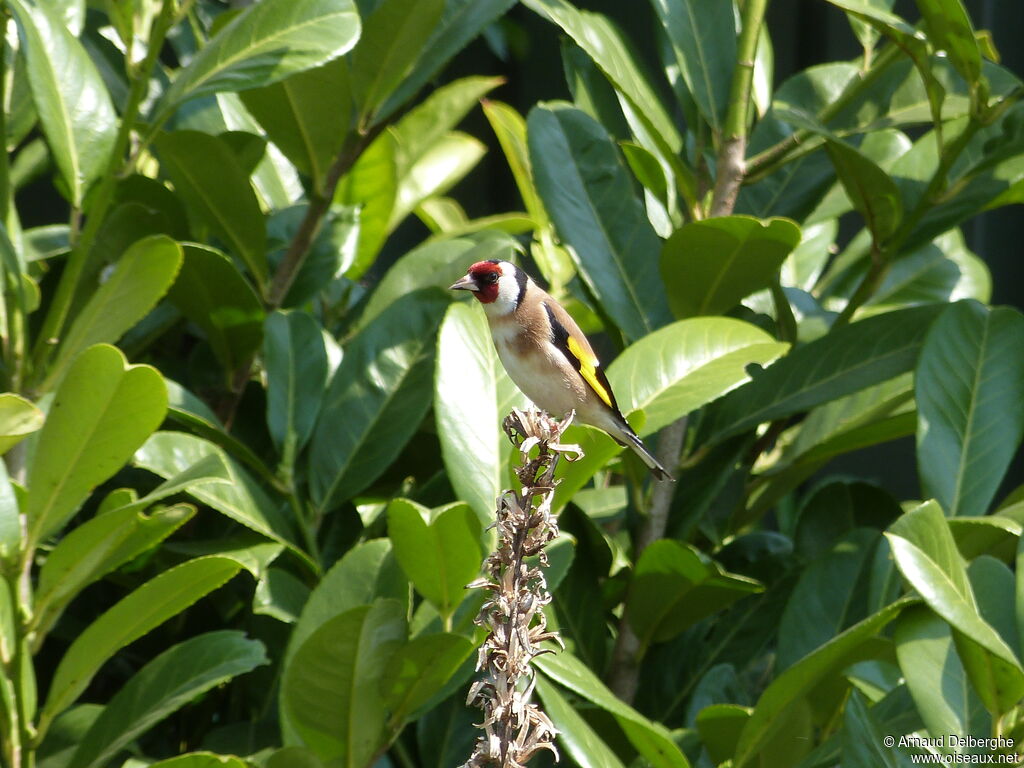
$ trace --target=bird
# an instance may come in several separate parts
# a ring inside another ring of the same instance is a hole
[[[633,450],[658,480],[675,480],[646,447],[622,415],[602,366],[590,343],[567,311],[520,268],[508,261],[488,260],[473,263],[463,277],[450,286],[450,290],[469,290],[483,307],[498,356],[512,381],[535,405],[553,415],[575,412],[580,421],[603,430],[617,442]]]

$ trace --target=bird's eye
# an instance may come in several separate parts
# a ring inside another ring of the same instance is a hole
[[[483,282],[490,284],[496,283],[498,279],[498,274],[493,272],[487,273],[483,276]]]

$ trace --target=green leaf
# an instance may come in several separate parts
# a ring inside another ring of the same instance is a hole
[[[941,510],[935,502],[931,501],[904,515],[893,524],[887,533],[894,560],[904,577],[921,596],[931,609],[952,626],[960,657],[975,688],[989,712],[1000,715],[1016,704],[1024,693],[1024,670],[1016,656],[994,629],[980,615],[963,563]]]
[[[230,377],[244,364],[248,364],[260,344],[262,335],[263,311],[260,301],[250,284],[224,254],[210,247],[185,243],[183,267],[167,296],[184,316],[203,330],[214,353]]]
[[[220,631],[207,633],[172,646],[144,666],[112,698],[84,737],[69,763],[67,768],[92,768],[105,765],[118,751],[138,736],[206,691],[268,662],[262,642],[248,639],[239,631]]]
[[[983,554],[976,557],[968,567],[968,576],[978,604],[978,610],[983,619],[996,630],[1009,647],[1019,654],[1020,640],[1016,623],[1016,612],[1012,602],[1003,598],[1015,591],[1015,577],[1009,567],[992,555]]]
[[[844,536],[828,551],[808,565],[801,574],[791,594],[779,625],[777,667],[780,671],[789,667],[830,640],[844,629],[864,617],[857,599],[863,588],[859,578],[874,553],[881,534],[873,528],[857,528]]]
[[[432,287],[445,290],[460,277],[464,275],[470,265],[478,261],[494,259],[510,261],[515,258],[517,243],[506,234],[482,233],[479,235],[425,243],[401,257],[385,274],[368,299],[358,322],[358,328],[364,328],[389,307],[407,295],[424,288]]]
[[[486,100],[481,106],[501,146],[528,214],[534,220],[537,231],[551,226],[547,214],[534,183],[528,150],[526,121],[514,107],[498,101]]]
[[[763,587],[755,580],[727,573],[696,548],[671,540],[657,540],[645,549],[638,560],[630,583],[626,614],[641,641],[641,654],[652,644],[671,639],[696,622],[723,609],[746,595],[762,591]]]
[[[501,421],[511,407],[521,407],[525,400],[508,377],[496,355],[485,315],[479,307],[463,303],[453,303],[448,309],[438,335],[438,355],[435,379],[434,411],[442,454],[451,484],[458,497],[468,502],[481,520],[489,520],[493,515],[497,497],[508,480],[504,472],[512,446],[501,428]]]
[[[149,516],[134,507],[127,507],[102,514],[73,529],[48,555],[39,574],[38,586],[35,597],[36,624],[44,628],[56,620],[65,607],[81,590],[166,538],[194,516],[195,509],[186,505],[176,505],[154,511]]]
[[[914,606],[899,617],[894,628],[894,638],[899,666],[924,725],[931,734],[951,734],[966,736],[971,734],[990,733],[991,719],[971,685],[955,647],[951,629],[940,617],[924,606]]]
[[[470,135],[452,130],[432,144],[410,167],[404,175],[399,172],[394,204],[388,223],[388,231],[392,230],[422,202],[431,197],[444,194],[470,171],[480,160],[486,152],[486,146]]]
[[[538,677],[536,689],[543,705],[544,712],[551,720],[557,730],[558,744],[575,763],[583,768],[624,768],[624,764],[581,715],[565,698],[552,683],[547,682],[546,678]]]
[[[309,455],[309,483],[314,504],[324,513],[367,487],[385,471],[418,428],[431,403],[435,335],[449,300],[435,290],[427,289],[407,296],[383,312],[359,332],[346,349],[346,353],[327,390],[320,419],[314,432]]]
[[[534,664],[545,676],[609,713],[613,716],[634,748],[655,768],[689,768],[690,764],[665,727],[659,723],[651,721],[615,696],[585,664],[566,650],[535,657]]]
[[[329,167],[340,149],[349,125],[351,107],[348,96],[348,66],[345,59],[337,58],[319,67],[295,74],[269,86],[244,91],[240,96],[246,107],[266,132],[268,137],[295,166],[299,171],[310,176],[315,190],[322,190]]]
[[[844,726],[842,734],[843,766],[851,768],[898,768],[900,752],[888,747],[884,739],[882,728],[873,715],[860,691],[854,688],[844,710]]]
[[[736,28],[732,3],[728,0],[652,0],[653,7],[666,34],[684,83],[701,113],[717,135],[722,130],[729,99],[729,93],[736,56]]]
[[[427,40],[438,23],[445,5],[445,0],[382,0],[365,19],[361,38],[351,57],[351,88],[364,124],[372,124],[379,109],[409,73],[424,47]]]
[[[479,575],[483,554],[480,543],[481,525],[473,511],[467,504],[455,503],[432,511],[406,499],[396,499],[388,505],[388,531],[397,560],[417,591],[434,605],[446,624],[466,594],[465,587]]]
[[[234,559],[222,556],[210,556],[187,561],[160,574],[136,589],[102,614],[75,638],[57,666],[45,705],[40,716],[40,731],[56,715],[72,703],[85,691],[93,677],[113,654],[185,609],[205,595],[224,584],[241,569],[241,564]]]
[[[44,413],[32,403],[17,394],[3,392],[0,396],[0,454],[5,453],[28,435],[39,430],[43,425],[45,418]]]
[[[752,712],[752,708],[733,704],[713,704],[700,710],[696,718],[696,726],[708,754],[716,765],[730,759],[733,755],[741,732]]]
[[[134,464],[167,479],[175,477],[209,456],[217,456],[226,468],[230,482],[192,486],[187,491],[191,496],[251,530],[294,549],[291,539],[291,527],[278,506],[252,477],[227,456],[221,448],[202,438],[179,432],[160,431],[154,434],[134,454]]]
[[[189,753],[150,764],[149,768],[247,768],[247,763],[237,757],[209,752],[194,752]],[[308,765],[303,768],[310,768]]]
[[[356,607],[325,622],[298,647],[284,671],[281,686],[283,706],[302,741],[324,761],[338,760],[346,765],[368,765],[385,741],[386,704],[380,688],[395,652],[405,640],[407,631],[404,608],[398,601],[380,599],[371,606]]]
[[[583,112],[564,104],[534,106],[528,117],[528,144],[537,188],[563,242],[569,245],[581,275],[601,306],[628,339],[635,340],[668,322],[670,317],[655,258],[661,246],[640,201],[634,195],[629,174],[603,127]]]
[[[922,306],[876,316],[840,328],[795,350],[757,376],[748,384],[727,395],[709,414],[706,433],[718,441],[751,428],[762,422],[785,417],[855,392],[908,371],[913,367],[926,332],[942,307]]]
[[[600,68],[618,92],[622,94],[645,128],[654,133],[665,148],[678,152],[681,146],[681,139],[674,123],[633,57],[634,46],[624,39],[621,32],[601,14],[578,10],[565,0],[524,0],[524,5],[552,21],[574,40]]]
[[[268,272],[266,256],[266,223],[248,176],[235,154],[221,138],[197,131],[177,131],[159,136],[156,145],[163,169],[192,210],[228,247],[230,251],[244,262],[260,286],[266,281]]]
[[[902,220],[903,210],[900,193],[891,177],[872,160],[858,150],[842,141],[829,139],[826,143],[826,148],[842,184],[855,208],[861,215],[876,244],[884,243],[895,233]]]
[[[924,495],[935,498],[950,515],[984,516],[1024,435],[1024,412],[1019,405],[1024,399],[1024,317],[1014,308],[988,308],[971,300],[950,305],[934,324],[923,345],[915,377],[915,391],[918,408],[917,459]]]
[[[494,22],[514,4],[514,0],[446,0],[440,21],[434,28],[415,65],[380,111],[380,119],[389,116],[436,76],[443,66],[489,25]]]
[[[961,0],[917,0],[917,5],[923,17],[931,39],[936,46],[945,49],[957,70],[972,87],[981,79],[981,53],[970,18]]]
[[[327,378],[327,357],[320,325],[312,316],[302,312],[275,313],[267,317],[264,341],[264,361],[267,377],[267,423],[271,435],[286,464],[290,466],[311,435],[320,409],[320,404]]]
[[[287,624],[293,624],[297,622],[302,609],[310,594],[310,588],[290,572],[280,568],[270,567],[266,572],[257,585],[253,600],[253,613],[269,616]]]
[[[155,108],[156,122],[161,122],[183,102],[191,98],[220,91],[240,91],[269,85],[295,73],[316,67],[347,52],[355,45],[360,33],[359,15],[352,0],[309,0],[299,3],[288,0],[265,0],[249,7],[224,26],[191,60],[178,74]]]
[[[0,563],[12,562],[20,555],[23,545],[19,501],[15,488],[8,474],[5,463],[0,462]]]
[[[69,364],[87,347],[100,343],[114,343],[144,317],[166,293],[177,275],[182,263],[182,250],[178,244],[166,236],[156,235],[138,240],[127,249],[117,262],[112,274],[91,296],[71,325],[60,347],[48,380],[56,381]]]
[[[11,0],[9,7],[17,20],[32,96],[47,143],[69,193],[73,208],[81,208],[88,188],[102,176],[111,160],[117,126],[117,117],[109,94],[100,75],[87,52],[67,28],[51,3],[31,4],[22,0]]]
[[[355,260],[346,271],[345,276],[354,280],[360,278],[373,263],[391,230],[390,223],[396,200],[398,181],[395,156],[397,149],[395,140],[391,132],[384,132],[360,156],[353,167],[341,180],[335,190],[334,199],[335,204],[359,207],[359,227]]]
[[[167,396],[161,375],[150,366],[128,365],[120,350],[107,345],[96,345],[81,353],[71,365],[55,395],[43,428],[39,433],[28,474],[25,512],[27,517],[29,542],[38,542],[61,529],[95,486],[109,478],[129,460],[132,454],[161,423],[167,410]]]
[[[776,733],[787,725],[790,719],[798,713],[797,703],[828,676],[837,673],[856,660],[867,642],[898,615],[912,601],[904,599],[889,605],[843,632],[777,676],[763,692],[741,734],[733,761],[735,768],[743,768],[762,752]]]
[[[661,274],[664,279],[670,307],[676,316],[682,318],[697,315],[717,315],[729,310],[750,294],[767,287],[778,276],[781,265],[800,241],[800,228],[791,220],[775,218],[763,221],[747,216],[730,216],[686,223],[665,242],[661,254]]]
[[[382,690],[386,704],[391,713],[391,721],[397,725],[415,717],[415,713],[439,693],[472,653],[475,647],[469,639],[461,635],[445,633],[418,636],[401,646],[392,658],[382,681]]]

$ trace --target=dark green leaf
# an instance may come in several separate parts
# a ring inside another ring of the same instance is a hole
[[[363,122],[371,125],[379,109],[411,70],[440,18],[445,5],[445,0],[382,0],[365,19],[362,34],[351,58],[351,88]]]
[[[197,216],[208,225],[217,236],[223,239],[229,250],[246,264],[259,285],[267,279],[268,269],[266,259],[266,224],[247,174],[233,152],[220,138],[196,131],[176,131],[159,137],[156,145],[164,170]]]
[[[433,372],[436,332],[449,300],[436,290],[427,289],[406,296],[379,315],[352,340],[325,396],[323,414],[314,432],[310,451],[309,482],[314,503],[323,511],[327,511],[367,487],[385,471],[417,429],[432,400],[431,379]]]
[[[316,422],[327,377],[327,359],[321,327],[312,316],[302,312],[281,313],[277,312],[267,317],[264,341],[264,360],[267,376],[267,421],[269,430],[285,462],[289,467],[310,436]]]
[[[641,642],[642,653],[650,644],[669,640],[697,621],[724,609],[733,602],[749,594],[761,591],[763,587],[755,580],[726,573],[723,569],[693,547],[670,540],[659,540],[647,547],[637,562],[630,585],[627,601],[627,615]]]
[[[410,718],[424,705],[439,692],[473,652],[475,644],[460,634],[440,633],[415,637],[400,647],[392,658],[382,682],[382,691],[394,722],[401,723]]]
[[[287,571],[280,568],[270,567],[257,585],[253,600],[253,613],[270,616],[285,623],[292,624],[296,623],[311,590],[304,583]]]
[[[232,578],[242,567],[238,561],[224,556],[211,556],[191,560],[168,570],[145,583],[102,614],[77,636],[57,666],[45,705],[40,716],[40,723],[46,723],[78,698],[105,661],[121,648],[147,633]]]
[[[298,4],[292,0],[265,0],[249,7],[225,25],[179,73],[155,109],[156,121],[165,118],[185,100],[219,91],[239,91],[268,85],[295,73],[316,67],[348,51],[356,42],[360,33],[359,15],[352,0],[307,0]]]
[[[385,742],[386,704],[380,687],[395,652],[405,640],[407,632],[404,609],[400,602],[381,599],[372,605],[354,608],[325,622],[300,645],[285,668],[281,685],[283,707],[303,742],[325,761],[339,760],[350,765],[367,765]]]
[[[988,509],[1024,434],[1024,319],[1014,308],[989,309],[976,302],[966,300],[947,307],[925,339],[915,377],[915,390],[918,408],[917,452],[919,473],[925,496],[936,498],[949,515],[984,515]]]
[[[863,695],[855,688],[852,692],[844,710],[843,755],[842,765],[846,768],[898,768],[898,752],[887,746],[881,728],[867,704]]]
[[[35,445],[34,459],[29,467],[25,503],[29,541],[35,543],[60,530],[93,488],[120,469],[163,419],[167,408],[167,396],[162,377],[150,366],[128,365],[120,350],[107,345],[95,345],[79,355],[71,365],[54,397],[48,416]]]
[[[33,4],[20,0],[11,0],[9,6],[18,23],[32,96],[49,147],[69,193],[70,201],[75,208],[81,208],[87,190],[106,170],[114,147],[117,119],[110,96],[89,55],[68,29],[51,3]]]
[[[85,735],[67,768],[91,768],[104,765],[123,747],[139,735],[209,689],[268,662],[262,643],[248,639],[239,631],[221,631],[204,634],[173,646],[148,663],[126,683],[110,701]]]
[[[558,732],[558,744],[580,768],[625,768],[623,763],[592,727],[558,690],[555,685],[540,677],[537,682],[537,692],[543,705],[544,713],[550,718]]]
[[[582,111],[565,105],[552,104],[534,107],[528,118],[528,144],[537,189],[563,241],[569,245],[581,274],[603,309],[629,339],[635,340],[668,322],[670,317],[663,288],[657,270],[657,254],[661,245],[639,200],[634,195],[629,175],[616,149],[602,127]]]
[[[706,434],[713,435],[716,441],[752,428],[762,422],[787,416],[847,395],[910,370],[913,366],[926,333],[941,307],[930,305],[903,310],[866,319],[841,328],[797,349],[755,377],[753,381],[726,396],[709,415]]]
[[[860,213],[875,242],[881,244],[894,234],[902,220],[903,209],[899,191],[889,175],[872,160],[855,148],[844,142],[828,139],[826,147],[840,180],[856,210]]]
[[[917,0],[918,7],[923,17],[931,39],[937,46],[945,49],[954,65],[967,82],[973,87],[981,78],[981,52],[969,16],[961,0]]]
[[[677,317],[722,314],[750,294],[767,287],[778,276],[781,265],[800,241],[800,228],[788,219],[771,219],[764,221],[745,216],[729,216],[687,223],[667,240],[661,252],[661,274],[664,280],[670,306]]]
[[[652,4],[664,29],[676,59],[682,79],[702,114],[716,134],[720,132],[724,123],[736,54],[736,28],[731,0],[652,0]]]
[[[249,283],[226,256],[213,248],[188,243],[184,247],[184,263],[168,297],[187,318],[203,330],[215,354],[230,377],[242,364],[248,364],[262,339],[263,310],[259,299]]]

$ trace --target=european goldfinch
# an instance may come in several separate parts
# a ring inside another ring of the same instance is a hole
[[[521,269],[507,261],[490,260],[473,263],[465,276],[452,285],[449,289],[471,291],[484,308],[498,356],[512,381],[538,407],[554,415],[562,415],[574,410],[582,423],[600,428],[621,444],[632,449],[659,480],[673,480],[671,476],[646,447],[622,416],[602,367],[590,344],[571,316]]]

